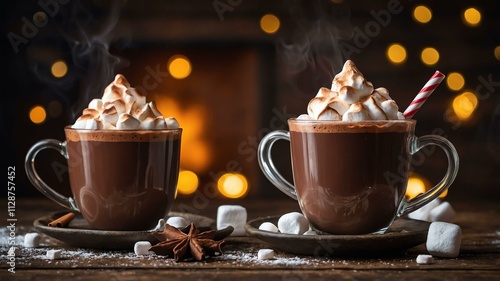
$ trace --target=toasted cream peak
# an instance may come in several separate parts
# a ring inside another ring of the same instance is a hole
[[[347,60],[344,65],[342,71],[335,76],[333,80],[331,89],[324,88],[320,88],[317,94],[309,103],[307,109],[308,116],[314,120],[336,120],[351,121],[374,120],[392,120],[401,119],[402,114],[398,110],[398,106],[391,98],[386,88],[378,88],[374,90],[372,83],[366,80],[362,74],[351,60]],[[303,115],[300,119],[306,119]]]
[[[123,130],[140,129],[162,129],[179,128],[177,121],[172,117],[165,119],[161,112],[157,109],[156,104],[152,101],[148,103],[145,96],[140,94],[135,88],[130,87],[129,83],[123,75],[117,74],[114,79],[105,89],[101,99],[93,99],[89,104],[88,108],[84,109],[82,115],[75,123],[72,127],[86,129],[119,129]]]

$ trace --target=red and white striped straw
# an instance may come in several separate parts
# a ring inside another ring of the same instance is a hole
[[[436,71],[429,80],[420,91],[413,100],[403,114],[406,119],[411,119],[414,115],[433,92],[443,80],[445,76],[442,72]]]

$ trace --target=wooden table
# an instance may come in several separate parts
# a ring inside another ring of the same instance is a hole
[[[0,280],[187,280],[320,280],[460,280],[500,280],[500,204],[493,202],[482,201],[473,203],[451,202],[457,213],[455,223],[462,227],[463,237],[460,257],[452,259],[436,258],[434,264],[426,265],[418,265],[415,260],[418,254],[427,253],[424,244],[397,255],[385,256],[383,252],[377,257],[324,258],[305,256],[298,256],[280,251],[276,251],[276,260],[259,261],[256,256],[259,249],[270,246],[251,237],[227,238],[223,255],[200,262],[186,262],[176,263],[172,260],[157,256],[135,256],[132,249],[128,251],[108,251],[70,247],[42,233],[41,247],[26,249],[21,247],[22,255],[15,258],[15,273],[10,273],[6,255],[8,230],[2,227]],[[201,209],[201,214],[215,219],[217,207],[222,204],[239,204],[247,207],[249,219],[270,215],[278,215],[299,209],[293,200],[284,199],[271,201],[244,200],[240,201],[212,201]],[[18,198],[16,202],[16,227],[17,243],[21,243],[24,233],[35,231],[32,225],[35,219],[51,212],[61,210],[57,205],[44,198],[36,199],[26,199]],[[62,249],[64,258],[60,260],[50,260],[45,257],[46,251],[53,249]],[[193,203],[193,199],[177,200],[175,209]],[[1,200],[7,206],[5,198]]]

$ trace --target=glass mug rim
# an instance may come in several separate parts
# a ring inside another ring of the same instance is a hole
[[[77,128],[73,128],[72,125],[68,125],[64,127],[65,132],[67,130],[74,131],[92,133],[114,133],[118,132],[127,134],[128,133],[139,133],[158,132],[171,132],[182,131],[183,129],[184,128],[168,129],[93,129]]]
[[[295,117],[290,119],[289,117],[288,122],[300,123],[309,124],[327,124],[343,126],[350,126],[364,124],[372,125],[400,123],[405,124],[416,124],[417,120],[413,119],[384,120],[370,120],[354,121],[332,120],[317,120],[299,119]]]

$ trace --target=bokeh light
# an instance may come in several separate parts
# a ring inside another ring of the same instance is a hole
[[[413,12],[413,17],[417,22],[424,23],[428,23],[432,18],[432,14],[431,10],[428,7],[421,5],[415,8]]]
[[[278,17],[272,14],[265,14],[260,20],[260,26],[261,28],[265,33],[272,34],[276,33],[279,30],[280,26],[280,21]]]
[[[189,76],[192,70],[191,62],[190,62],[188,58],[182,55],[173,55],[169,60],[167,64],[171,76],[177,79],[183,79]]]
[[[455,97],[453,101],[452,105],[454,112],[459,119],[464,121],[465,120],[469,119],[475,110],[477,106],[478,102],[478,100],[475,94],[469,91],[467,91]]]
[[[461,90],[464,86],[465,82],[463,75],[457,72],[452,72],[447,75],[446,81],[448,88],[452,90],[457,91]]]
[[[421,53],[421,59],[423,63],[430,66],[430,65],[434,65],[439,61],[439,57],[440,57],[439,53],[436,49],[431,47],[427,47],[426,49],[425,47]]]
[[[40,124],[44,122],[46,119],[46,112],[43,106],[37,105],[32,108],[29,113],[29,117],[32,122],[36,124]]]
[[[405,196],[409,199],[411,199],[419,195],[420,194],[425,193],[426,189],[426,186],[424,180],[417,176],[410,176],[409,180],[408,178],[408,183]]]
[[[221,194],[226,197],[234,199],[243,197],[247,194],[248,190],[248,183],[246,177],[240,174],[234,173],[226,173],[220,177],[217,183],[218,189]]]
[[[179,172],[179,175],[177,189],[178,193],[185,195],[188,195],[194,193],[197,189],[199,184],[199,180],[197,175],[193,172],[188,170],[183,170]]]
[[[64,77],[67,73],[68,69],[67,65],[64,61],[60,60],[61,61],[57,61],[52,64],[51,71],[52,75],[57,78],[60,78]]]
[[[403,63],[406,59],[407,55],[406,50],[403,45],[396,43],[391,45],[387,48],[386,54],[390,62],[395,64],[399,64]]]
[[[494,51],[494,55],[497,60],[500,60],[500,46],[496,46],[498,47],[495,47]]]
[[[481,17],[481,12],[475,8],[469,8],[464,11],[462,19],[463,19],[464,24],[469,25],[467,26],[475,27],[479,25],[481,21],[482,15]]]

